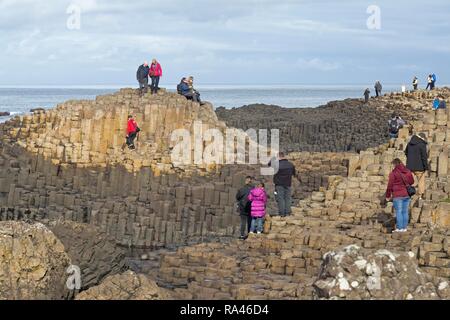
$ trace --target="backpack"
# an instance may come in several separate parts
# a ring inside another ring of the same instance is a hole
[[[398,133],[400,126],[397,119],[391,119],[389,122],[389,132],[394,134]]]
[[[437,79],[435,74],[432,75],[432,79],[435,83]]]
[[[181,83],[177,85],[177,92],[178,94],[182,94],[181,85]]]

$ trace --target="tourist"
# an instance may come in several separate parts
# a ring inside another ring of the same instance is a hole
[[[431,76],[431,89],[429,90],[433,90],[435,89],[435,85],[437,78],[435,74],[433,73]]]
[[[376,93],[376,97],[377,97],[381,96],[382,88],[382,83],[381,85],[380,81],[376,81],[374,88],[375,88]]]
[[[393,114],[388,122],[390,139],[391,138],[394,139],[398,138],[399,131],[406,123],[401,117],[395,114]]]
[[[184,96],[189,100],[193,100],[195,102],[200,102],[199,94],[194,91],[193,90],[193,82],[190,81],[190,78],[183,78],[181,83],[177,86],[177,90],[179,89],[180,94]]]
[[[407,168],[413,172],[417,180],[418,189],[416,194],[422,199],[425,192],[425,184],[426,172],[429,171],[428,159],[427,150],[427,139],[425,133],[420,133],[417,135],[413,135],[411,139],[406,148],[405,153],[407,157]]]
[[[412,86],[413,84],[413,89],[414,91],[418,90],[418,86],[419,82],[417,76],[415,76],[413,80]]]
[[[410,170],[407,169],[403,164],[400,159],[396,158],[392,163],[395,167],[389,176],[389,180],[386,193],[386,199],[389,201],[392,197],[394,209],[396,214],[396,229],[392,232],[406,232],[409,220],[409,207],[411,200],[410,195],[408,192],[408,187],[414,183],[414,178]]]
[[[153,59],[151,65],[149,69],[149,75],[151,79],[151,92],[152,94],[156,94],[158,92],[159,88],[159,84],[160,78],[162,75],[162,70],[161,66],[157,60]]]
[[[439,104],[439,107],[437,108],[442,109],[446,109],[446,102],[442,96]]]
[[[126,143],[129,148],[129,149],[134,150],[135,148],[134,141],[138,134],[140,130],[137,123],[131,114],[128,116],[127,129],[127,136]]]
[[[296,175],[295,166],[285,158],[285,154],[280,151],[279,156],[278,172],[274,176],[275,193],[275,197],[278,207],[279,216],[283,217],[287,216],[291,214],[292,198],[292,177]],[[269,162],[269,167],[271,164]]]
[[[193,76],[189,76],[191,77],[188,77],[188,82],[191,94],[194,96],[196,96],[196,100],[201,103],[202,103],[200,99],[200,94],[194,87],[194,80]]]
[[[426,89],[427,91],[430,87],[430,91],[432,87],[432,81],[433,83],[432,76],[431,74],[430,74],[427,79],[427,85]]]
[[[366,88],[365,93],[364,91],[365,103],[367,104],[369,101],[370,96],[370,92],[369,88]]]
[[[238,208],[241,220],[240,231],[240,239],[243,240],[247,237],[246,236],[250,231],[252,219],[251,212],[251,203],[248,198],[251,190],[253,189],[252,180],[254,179],[250,176],[247,176],[245,180],[245,185],[238,191],[236,195],[236,199],[238,203]]]
[[[183,91],[182,88],[185,82],[186,82],[186,78],[184,76],[180,81],[180,82],[177,86],[177,93],[181,95],[183,95]]]
[[[252,219],[251,224],[251,228],[250,233],[254,233],[261,234],[263,231],[264,219],[266,212],[267,195],[264,187],[265,187],[263,182],[259,182],[255,188],[251,190],[248,199],[251,203],[251,217]]]
[[[435,96],[434,100],[433,101],[432,109],[435,110],[437,110],[438,109],[440,104],[440,100],[438,96]]]
[[[142,65],[140,65],[137,71],[136,77],[139,84],[139,94],[142,95],[142,94],[147,92],[148,88],[148,78],[150,67],[149,69],[148,63],[146,60]]]

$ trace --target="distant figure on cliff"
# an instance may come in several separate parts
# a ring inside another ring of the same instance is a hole
[[[435,96],[434,100],[433,101],[432,108],[433,110],[437,110],[438,109],[440,104],[440,100],[438,96]]]
[[[285,158],[285,154],[281,151],[278,156],[279,160],[279,167],[278,172],[274,175],[275,193],[275,197],[278,207],[278,212],[281,217],[285,217],[291,214],[292,198],[292,177],[296,175],[296,170],[294,165]],[[269,167],[271,164],[269,162]]]
[[[433,73],[431,76],[431,90],[434,90],[435,88],[435,86],[437,79],[436,75]]]
[[[406,148],[405,153],[407,157],[407,168],[413,172],[417,180],[418,189],[416,194],[422,199],[425,192],[425,184],[426,172],[429,171],[428,159],[427,148],[427,139],[425,133],[420,133],[417,135],[413,135],[411,139]]]
[[[200,95],[193,87],[193,77],[188,77],[190,78],[183,78],[181,82],[177,87],[177,92],[178,90],[180,94],[184,96],[189,100],[193,100],[195,102],[201,102],[200,99]]]
[[[377,97],[381,96],[382,88],[382,83],[381,85],[380,81],[376,81],[375,85],[374,86],[376,93],[376,97]]]
[[[407,230],[409,219],[409,205],[411,201],[410,195],[408,192],[408,186],[414,185],[414,178],[410,170],[404,166],[399,158],[393,160],[394,169],[390,174],[386,194],[386,199],[389,201],[392,197],[394,209],[396,214],[396,229],[392,232],[406,232]]]
[[[393,115],[392,113],[391,119],[388,121],[389,131],[390,138],[394,139],[398,138],[399,131],[406,123],[402,118],[394,113]]]
[[[139,84],[139,94],[142,95],[147,92],[148,88],[148,78],[150,69],[146,60],[142,65],[140,65],[137,71],[136,77]]]
[[[365,93],[364,91],[365,103],[367,104],[369,101],[370,96],[370,92],[369,88],[366,88]]]
[[[159,85],[160,77],[162,77],[162,68],[159,62],[155,59],[153,59],[151,65],[149,69],[149,75],[151,79],[151,91],[152,95],[157,93],[159,89]]]
[[[263,232],[264,220],[266,213],[267,196],[266,192],[264,188],[265,187],[263,182],[259,182],[255,188],[251,190],[248,199],[251,203],[251,217],[252,217],[250,233],[255,233],[260,234]]]
[[[430,74],[427,79],[427,85],[426,90],[430,89],[431,91],[432,89],[432,84],[433,82],[432,75]]]
[[[246,240],[246,234],[250,233],[252,219],[251,214],[251,202],[248,198],[250,192],[254,187],[252,183],[253,179],[251,176],[247,176],[245,180],[245,185],[240,189],[238,191],[236,195],[236,199],[241,220],[240,229],[240,240]]]
[[[414,92],[415,91],[418,90],[419,81],[418,80],[417,76],[415,76],[412,83],[413,87]]]
[[[134,141],[137,135],[140,130],[137,123],[131,114],[128,117],[127,128],[127,132],[126,143],[130,150],[131,149],[135,149]]]

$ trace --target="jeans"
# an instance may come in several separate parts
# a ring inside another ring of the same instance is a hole
[[[251,229],[252,217],[249,215],[240,215],[241,221],[240,229],[240,233],[241,237],[243,237],[247,234],[245,233],[249,233]]]
[[[409,220],[409,206],[411,199],[408,197],[403,197],[401,198],[394,198],[393,200],[393,204],[396,214],[396,219],[397,229],[407,229],[408,224]]]
[[[393,139],[397,139],[398,137],[398,133],[389,133],[390,138]]]
[[[157,93],[157,92],[159,88],[159,83],[160,77],[158,76],[151,76],[151,93],[154,94],[152,93]]]
[[[135,132],[131,133],[130,133],[127,138],[126,144],[129,146],[133,146],[134,145],[134,141],[137,135],[137,133]]]
[[[146,93],[148,89],[148,78],[140,80],[139,81],[139,93],[142,94],[142,93]]]
[[[292,201],[291,194],[291,187],[287,187],[279,185],[275,186],[275,192],[276,192],[275,196],[278,207],[279,215],[282,216],[290,215],[292,211],[291,210]]]
[[[251,223],[251,232],[263,232],[263,230],[264,218],[254,218],[253,216]]]
[[[379,97],[381,94],[381,90],[376,90],[376,97]]]

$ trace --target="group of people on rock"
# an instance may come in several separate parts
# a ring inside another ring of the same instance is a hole
[[[140,95],[146,94],[148,90],[149,76],[151,80],[151,84],[150,86],[152,94],[156,94],[159,89],[159,82],[162,75],[162,68],[159,62],[154,58],[150,66],[146,60],[142,65],[140,65],[136,73],[136,77],[139,84],[139,91]]]
[[[202,104],[202,102],[200,98],[200,94],[194,87],[194,80],[193,76],[188,76],[190,77],[183,77],[180,82],[177,86],[177,92],[185,97],[189,100],[193,100],[194,102],[198,102]]]
[[[390,174],[386,194],[386,198],[388,201],[392,200],[396,216],[396,229],[392,232],[406,232],[409,221],[409,208],[412,197],[416,196],[420,199],[423,199],[425,191],[425,182],[427,171],[429,171],[427,148],[427,137],[423,132],[412,136],[405,150],[407,162],[405,166],[399,158],[394,159],[392,163],[394,168]]]
[[[433,110],[442,109],[446,109],[446,102],[443,96],[435,96],[434,101],[433,99],[433,104],[432,108]]]
[[[268,198],[264,182],[260,181],[255,184],[253,182],[253,177],[247,176],[245,180],[245,185],[236,193],[237,208],[239,212],[241,220],[240,233],[240,239],[244,240],[250,234],[259,234],[263,233],[264,223]],[[295,167],[291,162],[287,160],[284,153],[280,152],[278,156],[278,170],[273,179],[275,189],[274,193],[278,208],[278,216],[285,217],[291,215],[292,199],[292,178],[297,175]],[[270,161],[269,166],[273,163]]]

